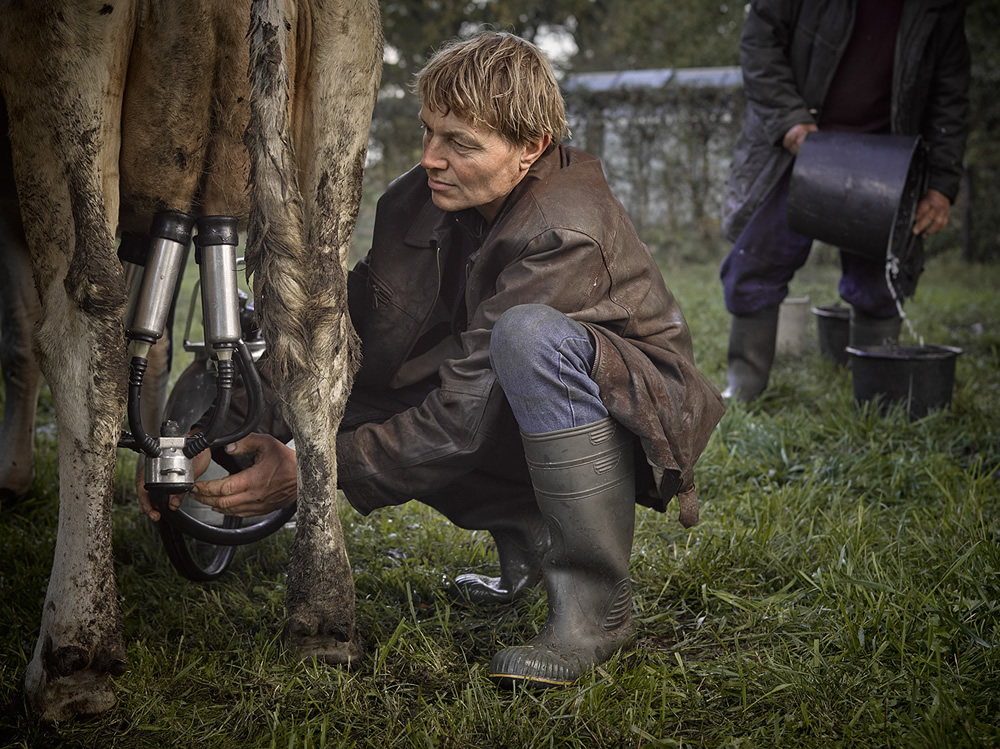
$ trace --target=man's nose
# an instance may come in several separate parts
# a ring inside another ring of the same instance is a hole
[[[423,153],[420,164],[424,169],[444,169],[447,165],[445,161],[440,155],[440,150],[434,138],[428,138],[424,144]]]

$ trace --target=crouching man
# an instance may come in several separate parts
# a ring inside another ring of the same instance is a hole
[[[489,32],[442,46],[416,78],[424,152],[420,164],[394,181],[379,202],[371,251],[349,275],[349,304],[364,354],[337,442],[338,483],[351,505],[363,514],[416,498],[464,528],[489,530],[499,551],[500,578],[463,574],[454,580],[453,594],[475,603],[508,603],[543,579],[548,596],[548,620],[537,638],[495,654],[489,674],[500,685],[566,686],[624,646],[635,634],[629,573],[636,502],[662,512],[676,495],[685,526],[698,520],[693,467],[724,410],[719,393],[695,367],[688,326],[661,273],[608,186],[597,158],[560,142],[567,133],[563,99],[548,62],[534,45],[507,33]],[[295,499],[295,452],[284,445],[290,436],[279,424],[229,447],[235,453],[254,454],[254,465],[227,478],[196,484],[195,497],[231,515],[258,515]]]

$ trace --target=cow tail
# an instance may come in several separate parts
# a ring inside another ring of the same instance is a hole
[[[282,379],[309,366],[310,350],[308,335],[301,322],[308,299],[303,276],[307,269],[304,264],[306,235],[302,197],[298,182],[290,114],[289,37],[281,0],[253,0],[251,7],[249,74],[250,86],[250,117],[244,140],[250,159],[249,183],[250,205],[246,251],[247,275],[252,278],[256,309],[268,349],[268,359],[275,376]]]
[[[319,5],[300,3],[295,19],[286,16],[286,0],[253,0],[249,68],[251,90],[250,119],[245,140],[250,154],[250,217],[247,253],[248,272],[254,276],[255,299],[268,349],[272,376],[292,379],[307,370],[335,383],[331,396],[339,402],[360,360],[360,348],[347,313],[346,270],[350,241],[358,211],[370,121],[381,72],[382,42],[379,5],[375,0],[347,0]]]

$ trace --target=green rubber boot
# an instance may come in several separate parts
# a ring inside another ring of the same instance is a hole
[[[635,484],[633,461],[633,435],[609,417],[586,426],[535,435],[521,434],[538,504],[551,532],[551,545],[544,557],[542,571],[548,597],[548,616],[542,631],[525,645],[504,649],[493,657],[489,676],[501,686],[551,687],[570,684],[594,666],[605,661],[635,636],[629,570],[634,527]]]
[[[736,399],[746,403],[759,396],[766,388],[774,358],[777,334],[779,306],[772,306],[747,315],[732,315],[727,356],[727,386],[721,395],[726,400]]]

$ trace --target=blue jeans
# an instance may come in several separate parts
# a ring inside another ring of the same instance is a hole
[[[538,434],[592,424],[609,415],[601,400],[598,385],[589,377],[595,359],[595,347],[587,328],[554,309],[543,304],[526,304],[511,308],[502,314],[492,329],[490,348],[491,365],[505,394],[521,430],[530,434]]]
[[[727,310],[734,315],[746,315],[780,304],[788,294],[788,285],[795,272],[807,262],[813,239],[789,230],[787,219],[787,200],[791,172],[790,168],[769,195],[753,214],[721,266],[720,273]],[[839,295],[849,304],[872,317],[887,318],[896,316],[897,308],[885,277],[885,263],[841,250],[840,255],[842,273],[839,285]]]

